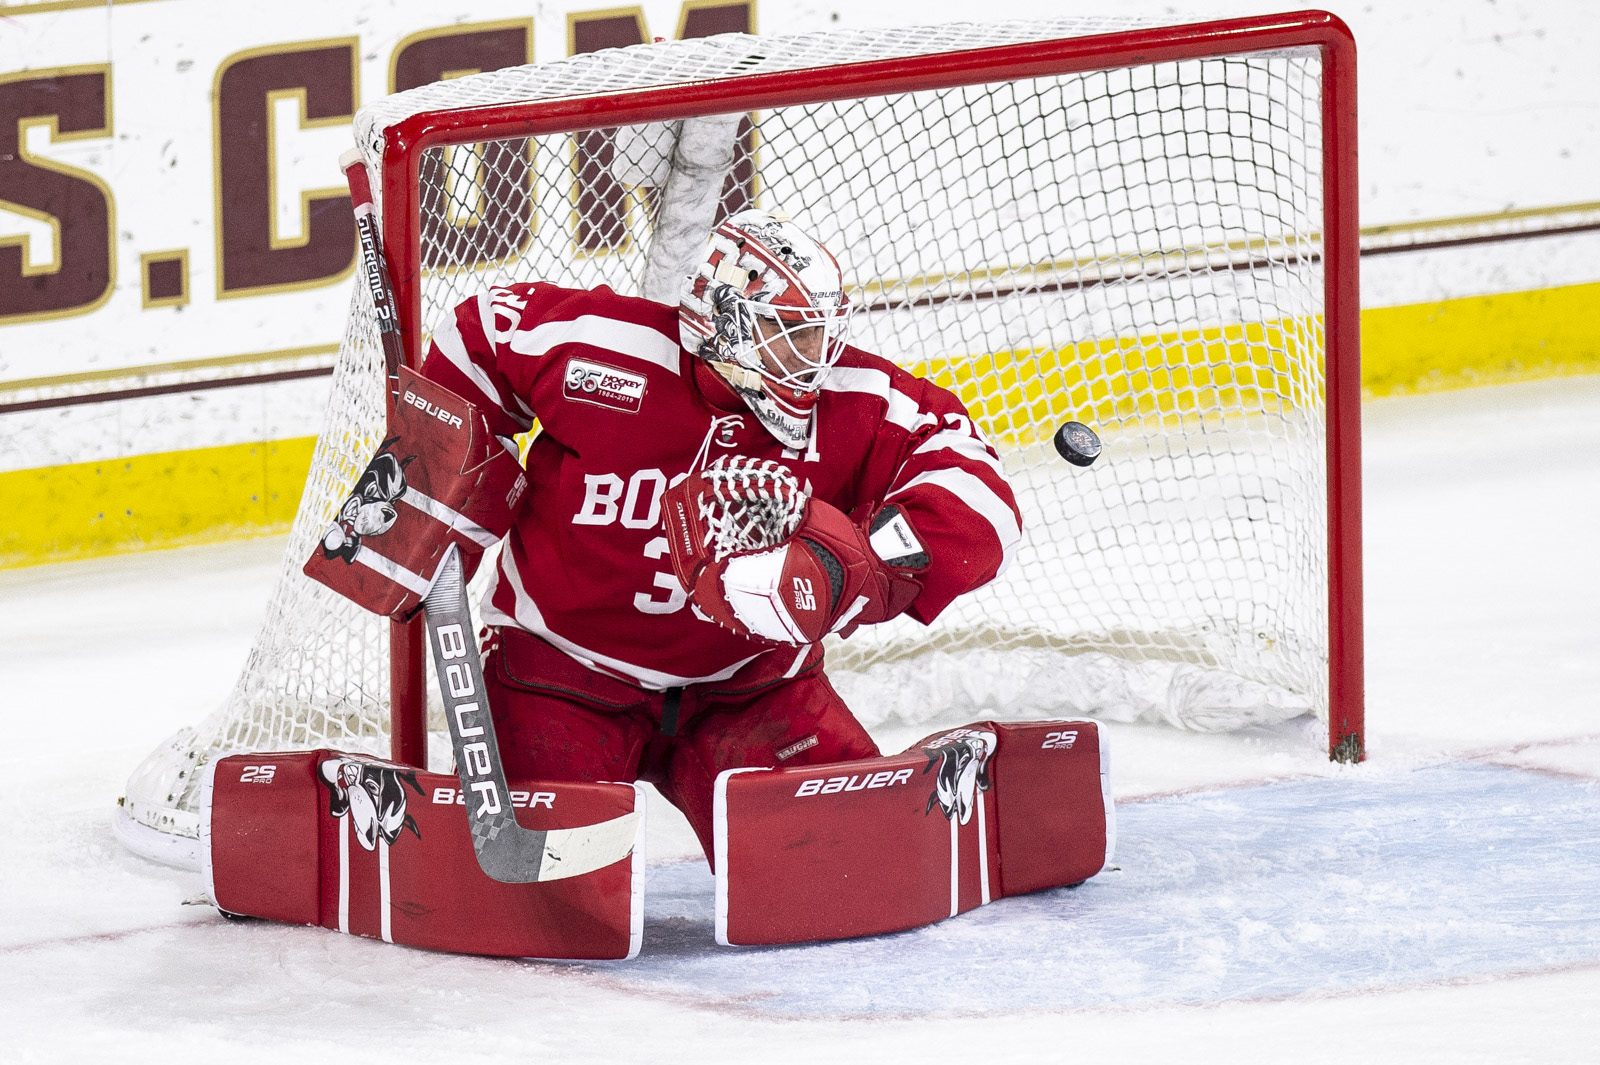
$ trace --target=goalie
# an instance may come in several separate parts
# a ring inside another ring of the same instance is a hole
[[[629,957],[639,949],[641,915],[632,849],[639,780],[651,783],[686,816],[717,876],[719,941],[764,944],[914,928],[1008,894],[1079,882],[1104,867],[1111,843],[1103,750],[1094,722],[983,723],[938,734],[885,758],[826,678],[822,640],[905,614],[924,623],[1001,571],[1021,538],[1018,509],[997,457],[953,394],[846,343],[850,310],[834,256],[788,219],[749,210],[717,226],[675,309],[642,299],[535,283],[496,288],[462,303],[435,329],[420,376],[402,368],[390,434],[325,533],[305,572],[376,612],[410,618],[424,601],[460,780],[332,751],[222,760],[207,817],[214,899],[222,909],[459,951],[552,957]],[[473,564],[502,535],[505,541],[480,611],[489,630],[482,674],[477,674],[456,554]],[[523,784],[524,824],[491,797],[507,781]],[[524,843],[540,855],[533,875],[497,873]],[[510,438],[540,425],[522,468]],[[319,809],[307,800],[332,782],[347,782]],[[461,860],[470,844],[489,879]],[[450,807],[467,804],[470,833]]]
[[[529,484],[482,606],[493,633],[486,658],[490,700],[509,776],[555,780],[647,780],[684,813],[710,857],[713,783],[723,768],[805,765],[877,756],[877,747],[831,686],[823,669],[822,638],[906,614],[928,624],[955,598],[995,577],[1020,540],[1019,513],[997,456],[952,393],[846,343],[850,309],[835,256],[791,220],[752,209],[719,224],[674,309],[608,290],[576,291],[540,283],[499,288],[463,303],[435,331],[422,374],[484,409],[492,432],[507,437],[541,426],[525,460]]]

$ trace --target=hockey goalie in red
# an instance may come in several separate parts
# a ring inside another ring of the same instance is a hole
[[[932,737],[905,754],[885,759],[824,674],[823,638],[905,615],[929,624],[956,598],[995,578],[1021,541],[1019,510],[998,458],[955,395],[847,342],[851,311],[836,258],[792,220],[749,210],[717,225],[675,308],[611,292],[533,283],[494,289],[461,304],[434,330],[421,375],[477,409],[472,416],[503,442],[539,426],[526,458],[527,489],[503,515],[507,475],[487,477],[495,505],[471,511],[469,526],[506,538],[483,604],[489,701],[509,779],[540,782],[649,781],[689,819],[720,881],[719,939],[744,943],[865,933],[922,924],[1008,893],[1000,843],[1010,822],[1018,851],[1009,893],[1084,879],[1105,864],[1109,839],[1098,728],[1073,722],[1074,771],[1029,764],[1068,728],[982,725]],[[916,879],[929,831],[940,854],[914,905],[897,897],[882,915],[847,915],[838,907],[877,905],[873,877],[812,877],[804,862],[829,862],[826,844],[798,851],[768,821],[788,820],[797,839],[816,833],[806,819],[828,815],[819,800],[843,794],[884,831],[864,833],[838,853],[844,864],[888,860]],[[390,505],[356,493],[325,540],[325,556],[351,562],[363,513]],[[1007,771],[1018,776],[1014,813],[977,806],[978,838],[957,844],[979,790],[990,791]],[[1023,802],[1088,806],[1084,821],[1024,828],[1026,820],[1062,816]],[[377,608],[402,615],[417,603],[404,593]],[[782,916],[772,931],[759,918],[763,905]],[[504,464],[485,443],[483,470]],[[1005,770],[995,748],[1018,747]],[[1022,776],[1053,782],[1036,795]],[[729,877],[743,873],[762,901]],[[917,817],[917,831],[884,819]],[[753,826],[745,844],[731,818]],[[734,771],[777,770],[758,780]]]
[[[490,697],[510,777],[649,781],[683,811],[711,855],[714,778],[725,768],[804,765],[872,757],[880,753],[823,674],[821,639],[906,613],[929,623],[957,596],[995,577],[1020,539],[1018,510],[998,460],[953,395],[845,342],[850,312],[834,257],[792,222],[748,211],[719,225],[676,310],[645,300],[539,284],[497,289],[463,304],[435,332],[422,373],[484,409],[494,432],[507,437],[541,425],[526,460],[530,489],[505,544],[482,615],[497,632],[488,654]]]

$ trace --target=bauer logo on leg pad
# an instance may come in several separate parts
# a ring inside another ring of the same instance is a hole
[[[543,808],[553,810],[555,802],[555,793],[546,791],[532,792],[512,789],[509,794],[512,808],[527,809]],[[436,805],[465,805],[465,795],[461,790],[449,787],[439,787],[432,790],[430,801]]]
[[[883,770],[873,773],[853,774],[810,779],[802,782],[795,793],[795,797],[836,794],[883,788],[908,783],[913,773],[909,769]]]

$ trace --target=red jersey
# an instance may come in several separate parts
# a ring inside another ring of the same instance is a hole
[[[677,309],[602,288],[585,292],[539,283],[497,288],[460,304],[433,335],[422,373],[483,408],[495,433],[510,437],[540,424],[526,461],[530,485],[482,606],[485,623],[529,630],[589,667],[651,690],[725,679],[765,655],[776,673],[797,668],[813,649],[779,646],[735,634],[696,615],[671,569],[659,506],[666,487],[725,453],[775,460],[789,467],[813,494],[862,523],[887,502],[898,505],[926,549],[930,561],[908,613],[928,624],[957,596],[994,578],[1020,542],[1020,517],[999,460],[953,394],[874,355],[849,347],[823,385],[806,451],[785,450],[714,371],[679,345]]]

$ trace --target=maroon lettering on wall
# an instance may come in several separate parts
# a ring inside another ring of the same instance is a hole
[[[615,152],[615,127],[582,132],[575,136],[575,170],[578,188],[576,202],[577,214],[576,245],[580,251],[593,253],[620,247],[626,242],[627,193],[625,187],[614,178],[611,168]],[[611,12],[592,14],[575,13],[569,17],[569,46],[573,55],[640,44],[647,40],[642,12],[630,13]]]
[[[679,36],[685,39],[725,33],[754,33],[755,0],[739,0],[729,3],[708,3],[689,0],[684,6]],[[719,223],[728,216],[755,204],[755,137],[753,120],[747,115],[739,124],[734,165],[725,181],[720,214],[715,222]]]
[[[306,198],[304,239],[282,241],[274,239],[275,196],[300,196],[300,189],[274,187],[274,155],[269,118],[272,96],[285,93],[304,93],[304,122],[309,125],[349,122],[356,97],[354,40],[283,46],[270,52],[249,51],[224,62],[216,80],[215,117],[219,297],[235,296],[263,290],[308,287],[340,277],[354,265],[355,231],[347,195],[340,192]]]
[[[159,255],[145,259],[143,284],[146,303],[170,305],[187,302],[187,285],[186,260],[180,255]]]
[[[528,141],[521,139],[426,151],[420,164],[421,242],[423,266],[474,265],[505,260],[524,251],[531,236],[532,182]],[[394,59],[393,91],[402,91],[453,76],[530,63],[533,27],[527,22],[425,34],[402,45]],[[446,198],[454,202],[456,210],[446,210]]]
[[[40,254],[25,255],[21,238],[0,239],[0,322],[53,317],[88,312],[110,296],[114,273],[110,191],[95,177],[65,166],[29,156],[24,143],[24,129],[38,121],[54,122],[53,140],[109,135],[110,83],[109,67],[34,72],[0,79],[0,202],[24,215],[52,223],[60,241],[49,266],[39,266]]]

